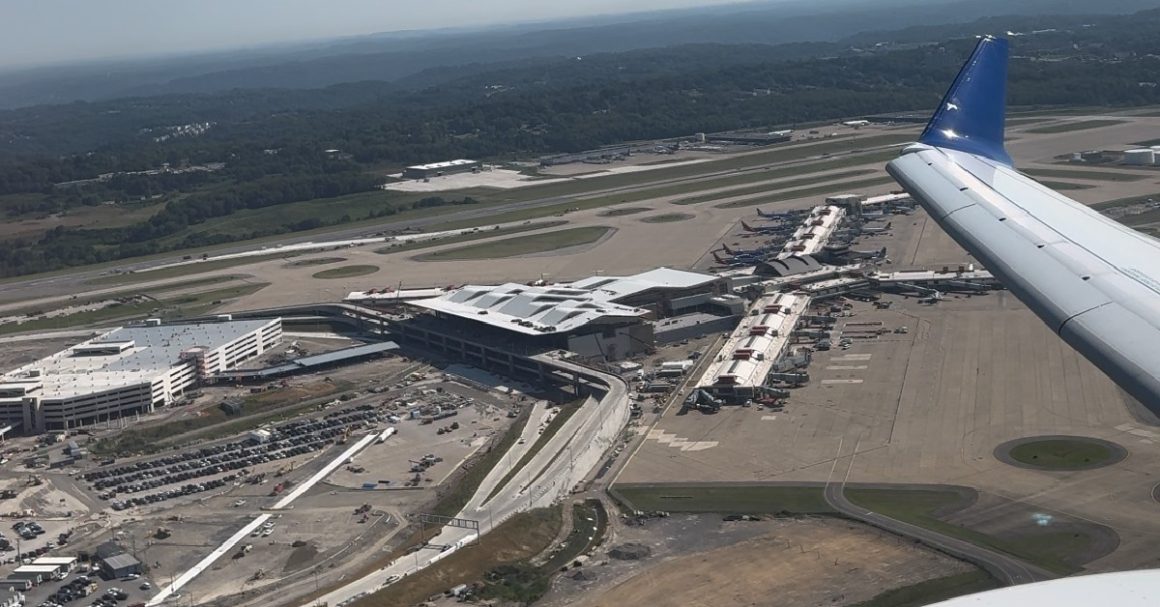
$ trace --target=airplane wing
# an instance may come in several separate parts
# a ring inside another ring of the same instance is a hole
[[[1160,415],[1160,243],[1042,185],[1016,170],[1003,145],[1008,44],[1004,39],[982,37],[917,142],[886,166],[889,173],[917,200],[955,241],[968,251],[1053,330],[1149,409]]]

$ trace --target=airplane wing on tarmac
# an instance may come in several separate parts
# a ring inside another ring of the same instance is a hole
[[[1003,145],[1008,43],[1004,39],[983,37],[959,73],[917,142],[886,166],[888,171],[930,214],[950,236],[977,259],[1063,339],[1153,412],[1160,414],[1160,243],[1040,184],[1016,170]]]

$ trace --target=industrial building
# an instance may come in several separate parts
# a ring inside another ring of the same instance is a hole
[[[402,177],[406,179],[425,179],[452,174],[476,171],[482,169],[482,162],[475,160],[458,159],[448,161],[417,165],[407,167],[403,170]]]
[[[0,422],[20,426],[25,433],[67,429],[152,411],[175,401],[192,386],[264,352],[279,342],[282,336],[281,318],[165,325],[154,319],[139,326],[122,327],[0,376]]]
[[[120,579],[133,574],[139,574],[143,571],[141,562],[130,554],[124,552],[101,558],[99,561],[99,565],[102,576],[106,579]]]

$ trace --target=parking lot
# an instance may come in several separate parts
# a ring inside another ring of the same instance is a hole
[[[372,405],[366,404],[327,413],[322,419],[295,420],[265,429],[262,438],[250,437],[212,446],[119,466],[111,466],[81,475],[101,499],[109,500],[112,508],[119,511],[221,488],[230,483],[245,481],[260,482],[266,475],[253,476],[248,473],[258,465],[317,452],[337,439],[344,440],[351,432],[379,423],[382,418]]]
[[[132,607],[144,604],[156,591],[155,585],[146,578],[134,575],[123,579],[105,580],[95,573],[88,571],[83,565],[79,570],[62,580],[47,582],[24,592],[26,607],[60,607],[71,606],[110,607]]]

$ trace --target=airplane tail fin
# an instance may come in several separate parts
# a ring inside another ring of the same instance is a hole
[[[764,217],[769,217],[769,215],[763,212],[760,208],[756,208],[756,211],[759,216]]]
[[[732,255],[734,253],[726,244],[722,243],[722,248],[725,253],[728,254]]]
[[[723,265],[727,263],[723,260],[714,250],[713,255],[713,256],[716,262]]]
[[[746,223],[743,220],[740,222],[744,230],[748,232],[752,232],[754,231],[752,227],[751,227]]]
[[[980,39],[971,55],[948,90],[919,139],[920,143],[979,155],[1009,165],[1014,164],[1004,147],[1004,138],[1008,52],[1008,40],[988,36]]]

